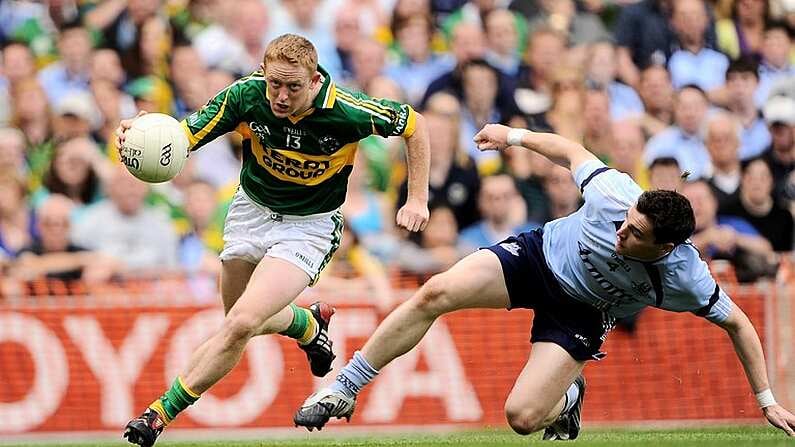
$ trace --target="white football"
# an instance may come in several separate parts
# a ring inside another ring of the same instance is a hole
[[[180,172],[188,156],[189,142],[178,120],[168,115],[159,113],[147,113],[135,119],[130,127],[125,133],[125,138],[120,153],[122,162],[133,175],[139,179],[151,183],[160,183],[170,180]]]

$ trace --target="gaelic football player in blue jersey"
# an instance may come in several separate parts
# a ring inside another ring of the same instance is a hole
[[[297,425],[319,429],[332,417],[351,418],[357,394],[384,366],[416,345],[436,319],[443,314],[464,308],[530,308],[535,310],[531,333],[532,351],[504,406],[508,423],[517,433],[525,435],[544,429],[544,439],[576,439],[580,430],[580,415],[586,384],[581,372],[586,361],[602,359],[601,346],[616,318],[632,315],[647,305],[676,312],[691,312],[723,328],[731,340],[764,416],[772,424],[794,437],[795,416],[776,403],[769,385],[762,347],[753,325],[740,308],[720,289],[689,239],[696,221],[688,199],[674,191],[644,191],[627,175],[607,167],[583,147],[560,136],[489,124],[474,137],[480,150],[501,150],[513,145],[530,149],[571,170],[586,202],[579,210],[569,216],[547,223],[543,228],[518,235],[466,257],[446,272],[433,277],[410,299],[390,314],[338,375],[336,382],[309,397],[293,417]]]

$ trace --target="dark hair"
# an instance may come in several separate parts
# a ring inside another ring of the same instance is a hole
[[[475,67],[479,67],[484,68],[492,72],[499,78],[499,73],[497,69],[487,61],[482,58],[476,58],[468,61],[464,63],[461,67],[461,73],[463,73],[470,68]]]
[[[686,241],[691,235],[695,228],[695,219],[693,210],[690,203],[686,197],[674,191],[662,190],[656,190],[643,192],[637,201],[636,209],[650,220],[652,224],[656,244],[673,243],[677,245]]]
[[[42,183],[50,193],[56,193],[64,195],[70,199],[74,199],[70,194],[67,186],[57,173],[55,168],[56,160],[63,153],[56,148],[49,167],[44,175]],[[96,173],[92,167],[89,166],[87,176],[80,185],[79,200],[82,204],[89,204],[95,196],[100,187],[100,182]]]
[[[1,43],[0,44],[0,49],[1,51],[5,51],[8,47],[15,46],[19,46],[23,47],[27,49],[29,53],[33,53],[29,45],[23,41],[11,39],[12,40],[6,40]]]
[[[708,97],[704,89],[703,89],[699,86],[695,84],[686,84],[681,87],[676,93],[677,100],[679,98],[678,97],[684,90],[689,89],[694,90],[701,94],[702,97],[706,100],[708,100]]]
[[[770,20],[765,23],[764,30],[766,33],[770,31],[777,30],[783,31],[789,37],[787,38],[793,39],[795,36],[795,29],[786,22],[782,20]]]
[[[745,55],[731,61],[726,71],[725,76],[727,80],[731,74],[738,73],[752,73],[759,80],[759,75],[758,71],[759,65],[757,61],[754,57]]]
[[[79,19],[75,19],[64,23],[59,27],[59,37],[68,31],[77,30],[82,30],[90,33],[88,30]]]
[[[658,166],[672,167],[681,168],[676,158],[670,157],[658,157],[653,160],[650,164],[648,169],[651,170]]]
[[[744,175],[751,165],[757,162],[763,163],[771,174],[772,176],[773,171],[772,167],[769,161],[764,157],[760,155],[746,160],[741,161],[740,166],[742,175]]]
[[[731,17],[732,21],[737,22],[739,17],[738,11],[739,1],[733,1],[731,8]],[[765,1],[765,9],[763,13],[763,22],[769,21],[771,17],[771,10],[770,1]]]
[[[428,34],[429,41],[433,39],[434,33],[434,22],[432,17],[427,14],[416,14],[405,17],[400,17],[396,15],[393,15],[390,25],[390,29],[397,42],[397,33],[405,27],[411,24],[415,21],[421,21],[425,24]]]

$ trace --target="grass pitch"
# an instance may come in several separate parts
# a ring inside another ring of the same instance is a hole
[[[410,446],[415,447],[453,446],[460,447],[511,447],[570,445],[574,447],[627,447],[632,446],[655,447],[689,446],[712,447],[749,446],[758,447],[795,447],[795,439],[787,438],[784,433],[772,428],[755,427],[730,427],[668,430],[586,429],[574,444],[541,442],[539,434],[523,437],[504,431],[479,431],[424,435],[419,434],[375,436],[362,436],[351,438],[322,436],[283,440],[248,440],[168,441],[168,436],[155,447],[349,447],[353,446],[380,447]],[[43,447],[68,445],[88,447],[130,446],[123,441],[89,442],[54,442],[23,444],[8,444],[0,442],[3,446],[32,446]]]

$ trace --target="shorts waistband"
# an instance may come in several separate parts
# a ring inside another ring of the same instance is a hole
[[[241,195],[242,197],[265,213],[267,218],[276,221],[305,221],[323,219],[328,218],[340,212],[339,209],[324,213],[312,214],[304,216],[292,215],[287,215],[278,213],[263,205],[262,205],[250,198],[250,196],[244,191],[242,187],[239,187],[237,193]]]

